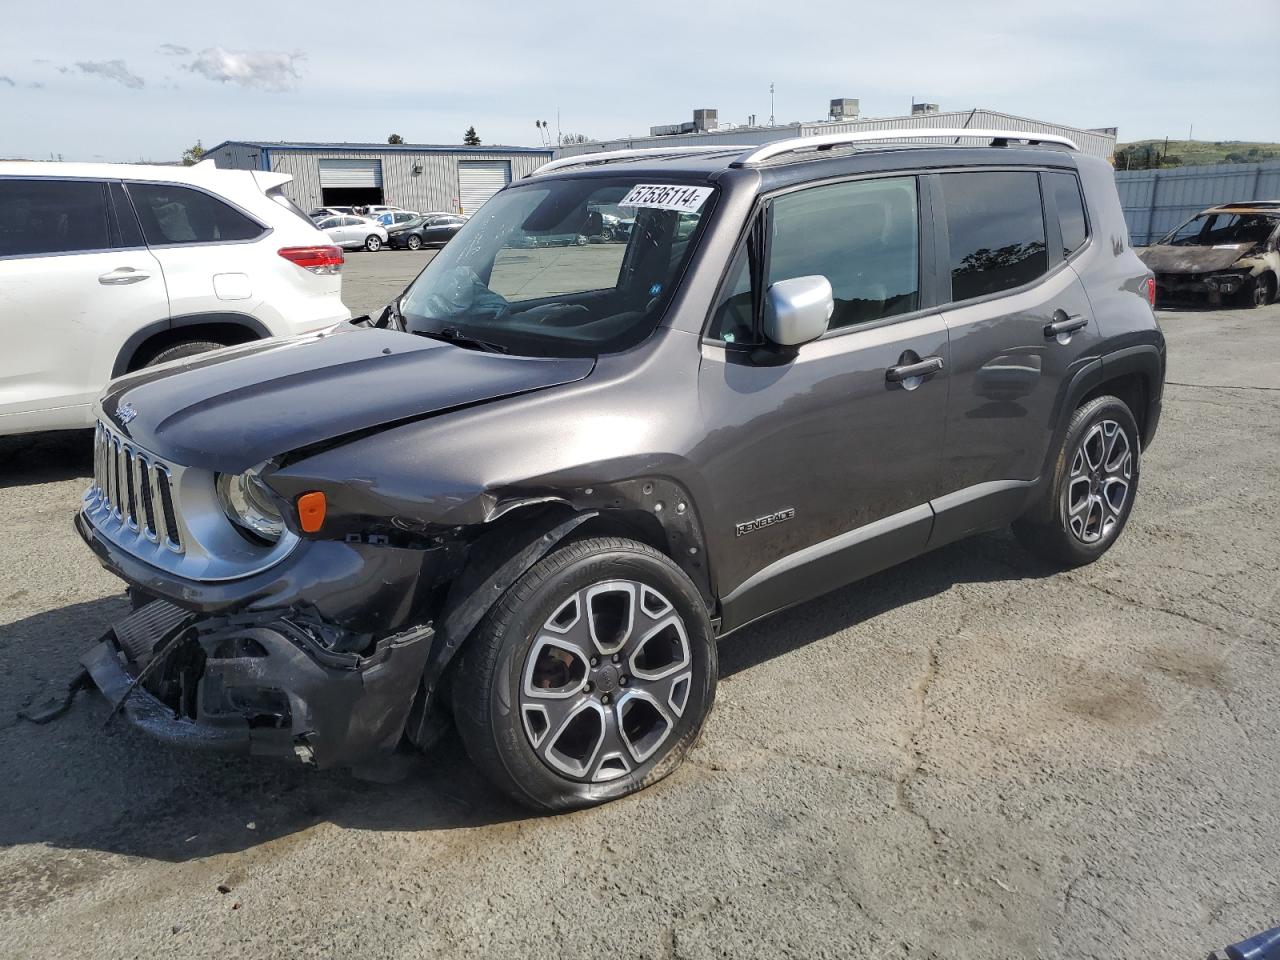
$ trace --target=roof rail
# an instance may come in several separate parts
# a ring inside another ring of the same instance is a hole
[[[1259,209],[1280,208],[1280,200],[1254,200],[1250,201],[1234,201],[1216,205],[1218,209],[1231,208],[1254,208]]]
[[[601,164],[634,158],[688,155],[721,152],[743,151],[751,149],[749,145],[722,145],[705,143],[698,146],[686,145],[676,146],[626,149],[582,154],[553,160],[539,167],[526,176],[532,176],[574,166]]]
[[[766,144],[754,149],[735,160],[730,166],[737,168],[755,166],[780,155],[811,149],[827,150],[836,146],[879,141],[902,141],[923,138],[968,138],[989,139],[992,146],[1007,146],[1010,141],[1024,141],[1033,145],[1045,143],[1064,146],[1072,150],[1079,150],[1075,142],[1063,136],[1036,132],[965,128],[937,128],[911,127],[830,134],[781,140]]]

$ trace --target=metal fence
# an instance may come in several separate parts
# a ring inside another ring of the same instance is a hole
[[[1133,245],[1142,246],[1155,241],[1203,209],[1220,203],[1263,199],[1280,200],[1280,159],[1251,164],[1224,164],[1115,172],[1117,187]]]

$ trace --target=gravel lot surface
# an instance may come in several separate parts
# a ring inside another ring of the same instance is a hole
[[[1171,358],[1163,426],[1145,461],[1138,505],[1121,543],[1095,566],[1064,574],[1043,567],[1002,533],[959,543],[751,627],[722,643],[720,696],[700,744],[680,771],[647,793],[590,812],[536,818],[495,795],[473,772],[454,737],[398,784],[380,785],[255,761],[190,755],[123,729],[103,734],[104,701],[83,694],[67,715],[43,727],[15,719],[17,708],[74,671],[77,657],[126,606],[119,583],[100,570],[72,532],[71,518],[92,466],[83,436],[0,439],[0,931],[0,957],[655,957],[1181,957],[1194,958],[1280,921],[1280,684],[1276,683],[1280,608],[1280,305],[1262,310],[1162,312]],[[345,288],[356,313],[381,306],[418,270],[426,255],[390,252],[349,256]]]

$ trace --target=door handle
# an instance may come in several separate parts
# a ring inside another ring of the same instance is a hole
[[[926,377],[943,370],[944,362],[940,356],[930,356],[913,363],[897,365],[887,369],[885,375],[888,382],[900,382],[917,377]]]
[[[1043,332],[1046,339],[1055,339],[1060,335],[1072,333],[1087,326],[1088,317],[1084,315],[1077,315],[1069,316],[1060,310],[1055,312],[1054,321],[1046,325]]]
[[[120,267],[99,276],[98,283],[105,285],[126,285],[136,283],[149,278],[149,273],[129,267]]]

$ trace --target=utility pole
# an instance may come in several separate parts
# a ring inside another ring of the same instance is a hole
[[[770,120],[770,126],[775,126],[776,124],[774,101],[774,94],[775,86],[772,81],[770,84],[770,105],[771,109]]]

